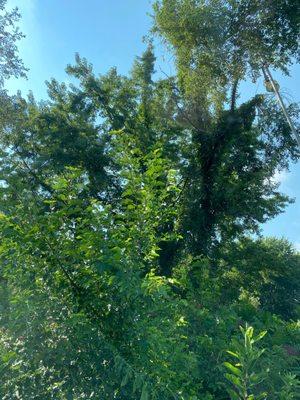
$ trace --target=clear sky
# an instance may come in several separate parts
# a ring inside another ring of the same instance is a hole
[[[26,36],[19,45],[20,54],[26,66],[30,69],[28,73],[28,80],[10,80],[6,87],[13,93],[20,89],[24,95],[31,89],[38,100],[46,98],[47,94],[44,82],[52,77],[62,81],[68,81],[64,69],[68,63],[72,63],[76,52],[85,57],[94,65],[95,73],[105,73],[111,66],[116,66],[119,72],[125,74],[130,70],[135,56],[140,55],[145,47],[142,40],[147,33],[151,24],[151,0],[8,0],[8,6],[18,6],[22,16],[21,29]],[[296,199],[295,203],[289,206],[284,214],[267,223],[263,228],[266,235],[270,235],[289,238],[300,251],[300,162],[296,165],[291,165],[290,172],[284,172],[276,175],[281,191]],[[274,74],[280,85],[286,101],[300,101],[300,66],[292,66],[290,78]],[[172,60],[161,47],[157,48],[158,57],[157,70],[161,68],[169,75],[172,69]],[[246,98],[258,92],[264,92],[262,81],[255,84],[244,84],[241,88]]]

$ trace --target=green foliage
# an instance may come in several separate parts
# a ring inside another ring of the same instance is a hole
[[[10,11],[6,10],[6,6],[7,0],[0,0],[0,32],[1,36],[0,49],[0,87],[2,87],[5,79],[7,79],[12,76],[16,77],[25,76],[26,70],[21,60],[18,56],[18,49],[16,43],[18,41],[24,36],[19,30],[16,26],[17,21],[21,18],[17,8]]]
[[[275,361],[271,354],[267,353],[266,348],[260,348],[257,343],[266,335],[267,331],[263,331],[254,337],[254,328],[246,325],[245,328],[240,327],[243,337],[242,341],[234,339],[232,343],[232,350],[226,351],[234,359],[233,363],[225,361],[224,366],[228,372],[224,375],[231,384],[227,384],[227,390],[232,400],[237,400],[278,399],[296,399],[298,395],[299,384],[299,380],[296,375],[289,373],[283,374],[277,382],[272,376],[272,371],[275,367],[274,362],[278,362],[278,357]]]
[[[96,75],[88,61],[76,54],[76,64],[67,66],[67,72],[78,84],[61,84],[54,79],[48,82],[49,100],[37,103],[32,94],[26,99],[1,92],[0,101],[0,396],[3,400],[93,399],[144,400],[227,400],[226,386],[234,399],[269,399],[293,399],[297,397],[299,364],[299,316],[300,260],[299,255],[286,240],[254,238],[262,223],[280,213],[291,200],[279,191],[273,175],[299,159],[299,151],[288,127],[273,100],[261,94],[237,106],[238,81],[250,73],[257,74],[260,67],[254,60],[260,53],[279,69],[297,53],[293,3],[210,1],[157,1],[155,12],[157,31],[173,46],[178,68],[176,76],[156,80],[154,48],[151,44],[135,62],[131,73],[125,77],[112,68],[106,75]],[[250,40],[255,25],[266,28],[256,41]],[[259,341],[265,333],[254,336],[252,327],[268,334],[264,339],[264,352]],[[229,362],[225,351],[229,347],[236,362]],[[240,325],[247,326],[243,331],[244,341],[238,339]],[[289,110],[293,118],[297,117],[297,108],[293,104]],[[224,376],[223,362],[228,371],[227,380]],[[238,36],[241,25],[246,29]]]
[[[299,265],[300,260],[299,253],[295,253],[292,245],[285,240],[273,238],[262,238],[254,241],[249,238],[244,238],[240,241],[227,247],[219,253],[223,259],[219,261],[222,269],[222,279],[223,301],[231,301],[239,296],[243,295],[244,297],[251,296],[257,300],[257,304],[260,309],[279,315],[282,319],[299,318],[299,303],[298,298],[300,280],[298,275],[300,270]]]
[[[233,364],[229,362],[224,362],[224,365],[228,371],[225,375],[227,379],[235,389],[227,388],[228,392],[233,400],[261,400],[267,398],[267,393],[261,391],[259,388],[268,375],[265,371],[259,371],[258,363],[265,350],[257,348],[255,344],[263,338],[267,332],[263,331],[255,337],[253,327],[247,325],[245,329],[241,327],[241,331],[243,335],[243,342],[242,344],[237,341],[233,342],[233,351],[227,351],[231,356],[235,358],[235,363]]]
[[[182,0],[159,0],[154,3],[155,31],[160,35],[173,47],[179,71],[179,77],[183,85],[194,96],[200,88],[202,99],[214,103],[225,99],[226,85],[231,85],[234,81],[243,79],[249,74],[256,78],[259,74],[264,61],[271,66],[287,71],[286,67],[293,58],[299,59],[299,31],[298,2],[294,0],[263,1],[235,0],[212,0],[208,1]]]

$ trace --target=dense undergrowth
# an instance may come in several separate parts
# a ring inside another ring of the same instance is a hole
[[[4,400],[58,399],[179,400],[289,400],[299,398],[299,312],[300,256],[286,240],[259,236],[261,224],[279,214],[291,200],[279,191],[273,175],[299,159],[299,150],[287,124],[272,96],[261,94],[242,103],[238,101],[238,84],[242,79],[259,77],[262,58],[272,67],[284,70],[298,55],[299,21],[296,17],[297,1],[224,1],[165,0],[155,3],[153,33],[164,40],[175,57],[176,76],[159,78],[155,74],[155,54],[152,43],[134,64],[131,75],[120,77],[115,68],[98,77],[86,60],[77,56],[75,65],[67,66],[67,71],[79,84],[68,86],[53,79],[48,83],[49,99],[38,104],[31,95],[26,99],[20,95],[10,96],[2,89],[0,119],[1,138],[0,191],[0,397]],[[6,75],[25,73],[19,61],[6,65]],[[293,118],[297,119],[297,106],[291,105],[288,110]],[[6,35],[11,46],[18,38]]]

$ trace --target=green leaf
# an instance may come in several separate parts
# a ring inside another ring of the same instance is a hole
[[[232,383],[236,386],[241,389],[243,389],[243,386],[239,378],[236,376],[232,374],[227,374],[229,373],[225,374],[225,377]]]
[[[141,397],[140,400],[147,400],[149,399],[149,395],[147,387],[147,385],[145,382],[142,389]]]
[[[121,387],[122,387],[126,386],[129,380],[130,376],[130,372],[128,371],[123,378],[121,382]]]
[[[250,327],[247,327],[246,331],[246,335],[250,340],[253,336],[253,334],[254,330],[252,326],[248,326]]]
[[[139,389],[141,388],[142,384],[142,376],[139,374],[138,373],[135,377],[133,384],[133,393],[134,393]]]
[[[267,333],[266,329],[265,331],[260,332],[254,339],[255,343],[256,342],[262,339]]]
[[[266,393],[268,392],[264,392],[256,396],[256,400],[263,400],[267,399],[268,394]]]
[[[227,353],[233,356],[234,356],[234,357],[239,359],[240,358],[238,354],[234,352],[227,350]]]
[[[241,370],[230,363],[228,362],[224,362],[223,365],[233,373],[238,376],[242,376],[242,374]]]
[[[231,389],[227,389],[227,391],[229,394],[231,398],[231,400],[240,400],[240,398],[238,394],[233,390]]]

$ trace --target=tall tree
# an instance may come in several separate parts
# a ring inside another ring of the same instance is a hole
[[[7,11],[6,8],[7,0],[1,0],[0,3],[0,87],[3,86],[4,80],[12,76],[16,77],[25,76],[26,70],[21,60],[18,55],[17,43],[24,35],[21,33],[16,25],[20,17],[20,15],[17,8],[16,8],[11,11]]]
[[[183,201],[181,218],[182,234],[187,237],[190,247],[195,254],[209,254],[213,245],[223,240],[231,240],[246,232],[257,232],[260,224],[280,213],[289,200],[277,191],[277,187],[272,178],[276,170],[286,168],[290,160],[298,160],[299,151],[287,125],[274,102],[261,94],[237,106],[238,82],[250,76],[257,77],[264,62],[286,71],[288,63],[299,56],[298,40],[299,30],[299,20],[295,17],[297,8],[296,1],[281,2],[215,1],[173,1],[163,0],[155,3],[155,31],[172,46],[178,73],[177,80],[178,101],[181,106],[178,122],[183,121],[189,143],[185,150],[187,162],[181,172],[183,179]],[[294,105],[289,109],[295,118],[298,112]]]
[[[0,113],[0,180],[0,270],[0,396],[5,400],[74,399],[165,400],[224,400],[226,383],[221,365],[227,348],[242,349],[237,343],[238,326],[247,322],[270,332],[259,368],[265,371],[262,380],[253,365],[256,393],[267,392],[269,399],[285,398],[296,378],[290,375],[297,367],[298,324],[289,319],[298,317],[299,256],[288,243],[278,240],[256,240],[246,235],[258,231],[261,223],[281,212],[290,200],[278,191],[272,175],[300,157],[290,131],[273,101],[262,94],[239,105],[237,79],[242,79],[251,71],[257,75],[259,68],[253,61],[256,52],[268,52],[259,41],[243,56],[254,29],[251,22],[273,9],[288,28],[291,2],[281,9],[267,1],[262,9],[257,2],[159,1],[155,15],[158,32],[173,45],[178,69],[176,76],[156,80],[154,51],[152,45],[135,62],[131,73],[124,78],[114,68],[104,75],[96,75],[89,63],[77,54],[75,65],[67,66],[67,73],[77,80],[77,85],[60,84],[54,78],[48,83],[49,100],[37,103],[32,95],[27,97],[2,95]],[[293,33],[281,38],[289,56],[295,55]],[[241,44],[226,34],[229,25],[232,35],[242,24],[246,30]],[[271,22],[263,35],[273,37],[273,56],[280,54]],[[239,69],[235,57],[239,50],[243,55]],[[194,44],[200,38],[202,46]]]

